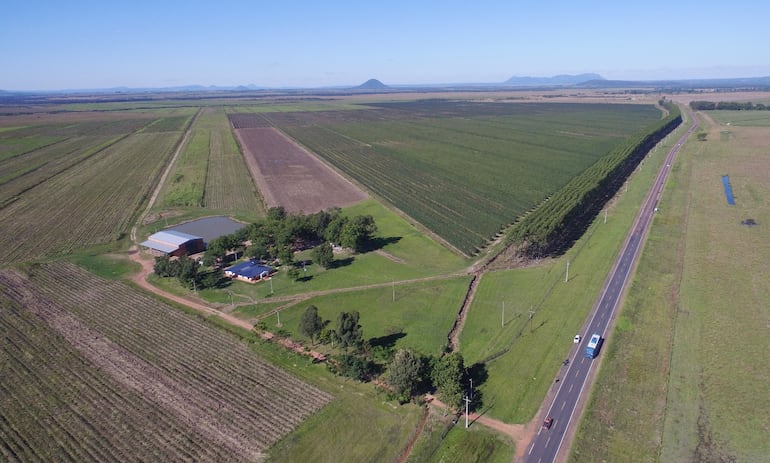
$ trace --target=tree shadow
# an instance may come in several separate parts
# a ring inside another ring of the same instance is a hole
[[[469,405],[470,409],[475,411],[482,409],[484,405],[483,400],[483,392],[477,388],[488,380],[488,371],[485,363],[477,362],[466,369],[466,375],[469,382],[467,395],[471,400]],[[472,389],[470,386],[472,383]]]
[[[401,237],[374,237],[369,240],[362,246],[361,251],[363,253],[369,252],[381,249],[387,245],[391,244],[396,243],[402,239]]]
[[[333,260],[329,267],[330,269],[334,269],[348,266],[352,264],[354,260],[354,257],[348,257],[344,258],[338,259]]]
[[[376,347],[393,348],[397,340],[402,338],[406,336],[406,333],[402,332],[398,332],[382,336],[370,338],[368,342],[373,348]]]
[[[218,289],[223,289],[229,287],[232,283],[232,279],[225,277],[221,277],[217,282],[215,286]]]

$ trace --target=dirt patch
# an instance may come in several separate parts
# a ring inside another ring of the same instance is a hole
[[[384,251],[380,249],[373,251],[377,254],[396,263],[403,264],[407,262],[402,259]]]
[[[247,128],[234,130],[243,149],[247,165],[264,198],[267,207],[282,206],[288,213],[313,213],[333,207],[342,207],[354,204],[367,198],[367,194],[305,149],[276,129],[272,128]]]

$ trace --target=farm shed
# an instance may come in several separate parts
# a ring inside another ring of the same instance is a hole
[[[171,230],[164,230],[149,236],[147,241],[142,242],[141,245],[150,249],[155,253],[160,253],[172,256],[179,256],[193,254],[205,250],[205,246],[202,237]]]
[[[276,270],[268,266],[263,265],[255,260],[245,261],[225,269],[225,275],[229,277],[253,283],[266,278],[276,273]]]

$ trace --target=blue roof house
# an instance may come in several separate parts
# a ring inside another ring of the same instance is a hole
[[[274,268],[264,265],[255,260],[249,260],[251,261],[242,262],[233,266],[226,268],[224,272],[226,276],[236,279],[253,283],[267,278],[276,273]]]

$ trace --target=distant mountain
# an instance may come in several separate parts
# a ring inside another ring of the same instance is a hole
[[[576,86],[587,88],[625,88],[629,87],[642,88],[671,89],[693,89],[714,88],[737,89],[767,89],[770,85],[770,76],[762,77],[730,78],[692,79],[653,80],[643,81],[617,80],[607,80],[606,79],[585,81]]]
[[[380,81],[376,79],[370,79],[357,87],[353,87],[353,90],[376,90],[374,91],[388,90],[391,88]]]
[[[503,83],[504,85],[517,86],[570,86],[580,84],[589,81],[600,81],[604,80],[602,76],[594,73],[586,73],[575,75],[558,75],[550,77],[540,77],[518,76],[512,77]]]

